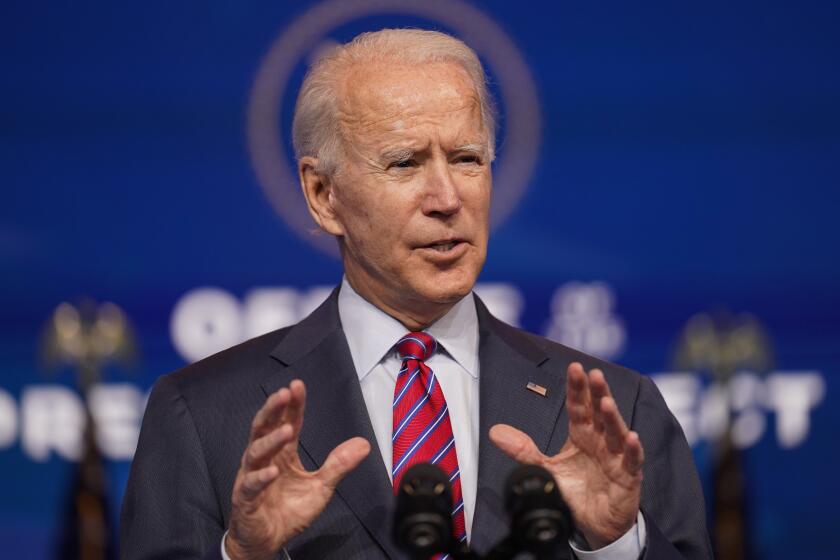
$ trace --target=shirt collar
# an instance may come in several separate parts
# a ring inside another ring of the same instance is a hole
[[[391,351],[398,340],[407,333],[407,329],[398,321],[363,298],[354,290],[345,277],[338,296],[338,312],[358,377],[362,379]],[[474,378],[478,378],[478,322],[474,297],[469,294],[454,305],[448,312],[424,331],[436,339],[439,345]]]

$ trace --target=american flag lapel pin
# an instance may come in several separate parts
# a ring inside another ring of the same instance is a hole
[[[526,386],[527,389],[544,397],[548,396],[547,395],[547,389],[544,387],[533,382],[528,382]]]

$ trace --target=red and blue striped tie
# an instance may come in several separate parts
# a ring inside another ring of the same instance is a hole
[[[437,350],[437,343],[433,337],[424,332],[413,332],[404,336],[396,345],[402,359],[402,366],[397,378],[393,403],[393,425],[392,440],[393,452],[392,475],[394,490],[397,491],[402,474],[414,464],[424,462],[435,464],[448,474],[452,486],[454,507],[452,513],[454,524],[454,536],[457,541],[464,541],[466,536],[460,475],[453,433],[446,401],[434,373],[425,363]]]

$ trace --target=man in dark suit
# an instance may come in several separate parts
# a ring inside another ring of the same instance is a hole
[[[457,500],[453,515],[457,538],[468,539],[475,550],[486,551],[507,529],[501,496],[502,481],[517,461],[542,465],[553,474],[572,512],[579,535],[562,554],[596,558],[710,558],[700,487],[685,438],[651,381],[637,374],[516,329],[495,319],[471,292],[486,255],[494,146],[493,114],[479,60],[465,44],[441,33],[412,30],[388,30],[362,35],[315,64],[305,79],[295,112],[294,139],[303,191],[315,222],[339,241],[346,279],[317,311],[295,326],[259,337],[158,380],[149,401],[122,511],[123,558],[193,557],[258,558],[399,558],[389,536],[394,484],[410,464],[430,460],[450,473]]]

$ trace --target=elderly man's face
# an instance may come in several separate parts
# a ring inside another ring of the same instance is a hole
[[[452,303],[470,292],[485,260],[488,236],[488,217],[492,183],[488,140],[474,86],[464,70],[452,63],[430,63],[421,65],[369,64],[352,68],[343,84],[339,113],[346,155],[332,181],[331,202],[338,234],[343,236],[345,271],[356,289],[388,306],[402,306],[407,311],[420,305]]]

